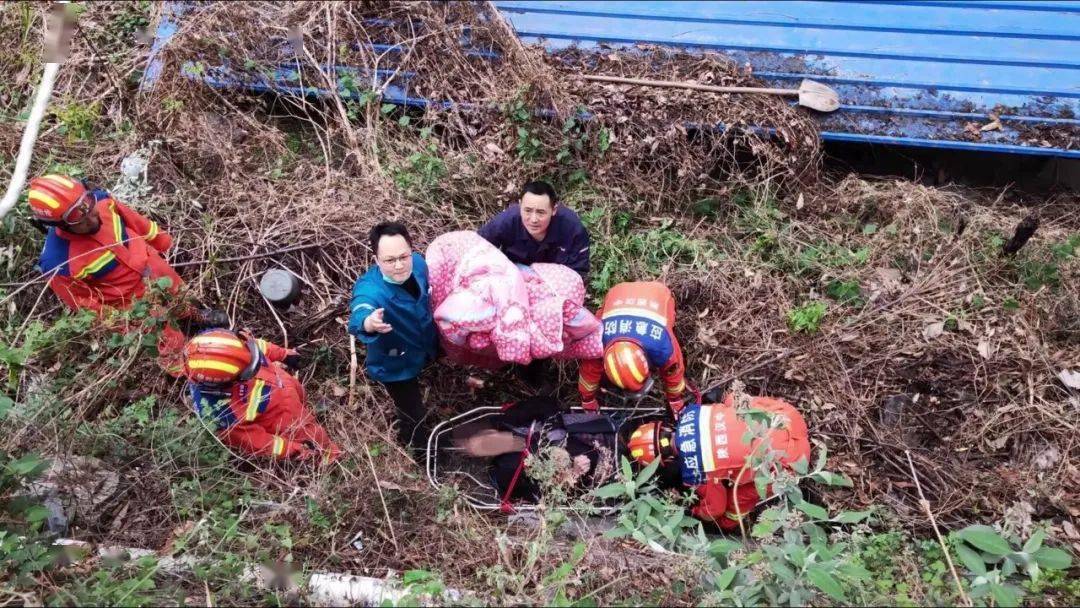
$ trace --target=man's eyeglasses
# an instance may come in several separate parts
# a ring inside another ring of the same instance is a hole
[[[400,263],[403,264],[411,258],[411,252],[407,254],[391,258],[381,258],[379,263],[389,266],[394,266]]]

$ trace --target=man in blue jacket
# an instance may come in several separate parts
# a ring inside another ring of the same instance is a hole
[[[426,263],[421,255],[412,251],[412,241],[405,226],[397,222],[384,222],[375,226],[370,232],[370,244],[377,263],[358,279],[353,289],[348,331],[367,346],[366,367],[368,375],[385,386],[395,404],[399,442],[418,451],[426,445],[425,418],[427,413],[418,382],[421,369],[437,357],[437,336],[429,301],[429,281]]]
[[[549,183],[541,181],[531,181],[523,187],[519,203],[511,206],[493,218],[479,230],[479,234],[498,248],[514,263],[528,265],[540,262],[566,265],[580,274],[584,279],[589,269],[589,237],[579,217],[573,210],[558,204],[556,192]]]

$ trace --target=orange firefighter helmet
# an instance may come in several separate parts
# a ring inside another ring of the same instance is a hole
[[[29,184],[28,199],[34,217],[42,222],[75,224],[93,209],[93,198],[83,181],[61,175],[51,174],[31,179]]]
[[[659,421],[651,421],[641,425],[632,433],[627,444],[627,449],[631,458],[641,466],[647,466],[659,457],[662,464],[667,464],[676,455],[673,436],[673,429]]]
[[[201,333],[188,341],[184,348],[184,371],[190,381],[202,384],[226,384],[249,377],[255,371],[260,359],[256,342],[227,329],[213,329]]]
[[[649,365],[644,351],[640,345],[628,340],[618,340],[605,347],[603,358],[605,374],[614,385],[621,389],[632,392],[638,392],[643,388],[649,375]]]

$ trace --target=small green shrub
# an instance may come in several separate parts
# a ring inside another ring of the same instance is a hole
[[[1008,538],[991,527],[983,525],[971,525],[950,535],[951,544],[968,573],[970,587],[968,593],[973,600],[984,601],[991,598],[996,606],[1019,606],[1024,596],[1024,589],[1018,584],[1024,575],[1033,583],[1037,582],[1045,571],[1066,571],[1072,566],[1072,555],[1061,549],[1045,546],[1046,532],[1038,529],[1021,545],[1018,538]]]
[[[599,206],[580,213],[584,224],[592,236],[590,287],[597,302],[614,285],[629,280],[645,280],[658,277],[667,269],[690,269],[705,270],[708,262],[720,259],[723,255],[712,242],[691,238],[677,228],[672,220],[666,220],[661,225],[646,229],[634,229],[631,214],[621,210],[613,213],[607,207]]]
[[[90,104],[84,104],[76,102],[70,102],[52,111],[60,124],[58,132],[65,135],[69,142],[82,141],[89,141],[93,139],[94,132],[100,113],[100,102],[94,102]]]
[[[29,484],[48,468],[48,463],[37,454],[29,453],[17,458],[0,453],[0,523],[0,575],[6,580],[22,585],[34,585],[33,577],[53,565],[60,553],[52,544],[43,529],[51,511],[35,499],[24,494]]]
[[[831,298],[841,303],[857,307],[863,305],[862,293],[861,286],[857,280],[852,279],[850,280],[835,280],[830,282],[826,287],[826,294]]]
[[[423,200],[429,199],[432,193],[438,191],[440,182],[449,173],[440,153],[438,141],[433,137],[429,128],[423,128],[421,132],[421,149],[412,153],[401,163],[393,167],[391,171],[394,182],[399,191],[411,198]]]
[[[810,301],[788,312],[788,324],[791,329],[796,332],[809,333],[814,333],[818,331],[827,311],[827,303],[823,301]]]

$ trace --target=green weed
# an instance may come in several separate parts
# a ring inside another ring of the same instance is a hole
[[[432,137],[430,129],[421,129],[421,149],[409,155],[403,162],[392,167],[391,172],[395,185],[399,191],[409,197],[424,200],[430,199],[432,193],[439,190],[439,184],[448,173],[446,165],[440,154],[438,141]]]
[[[598,206],[581,213],[582,220],[592,236],[590,287],[598,300],[615,284],[629,280],[646,280],[659,277],[670,269],[706,270],[708,261],[717,261],[723,254],[709,241],[689,237],[668,220],[658,226],[646,229],[634,229],[631,215],[624,211],[611,212],[608,207]]]
[[[152,9],[152,3],[147,0],[142,0],[138,2],[125,4],[126,9],[110,20],[106,27],[110,33],[124,40],[130,39],[135,33],[145,30],[149,24],[149,16]]]
[[[0,573],[5,579],[25,585],[33,585],[33,575],[51,567],[60,552],[50,544],[43,530],[44,525],[51,512],[37,500],[24,494],[29,484],[48,468],[48,462],[35,453],[27,453],[18,458],[0,453],[0,506],[0,519],[3,523],[0,529]]]
[[[88,105],[76,102],[70,102],[53,110],[54,115],[60,124],[58,132],[67,136],[69,142],[92,140],[100,113],[100,102],[94,102]]]
[[[796,332],[810,333],[814,333],[819,330],[821,322],[824,318],[826,314],[828,306],[826,302],[822,301],[811,301],[789,311],[787,317],[789,328]]]
[[[1018,538],[1009,538],[986,525],[971,525],[950,535],[950,542],[967,571],[970,586],[968,592],[972,600],[983,601],[991,598],[997,606],[1019,606],[1024,596],[1024,590],[1018,583],[1025,575],[1031,583],[1037,583],[1045,571],[1067,571],[1072,565],[1072,555],[1061,549],[1045,546],[1046,532],[1038,529],[1022,544]]]
[[[858,307],[863,305],[862,291],[859,282],[853,279],[847,280],[841,280],[837,279],[827,284],[825,291],[828,296],[842,304]]]

